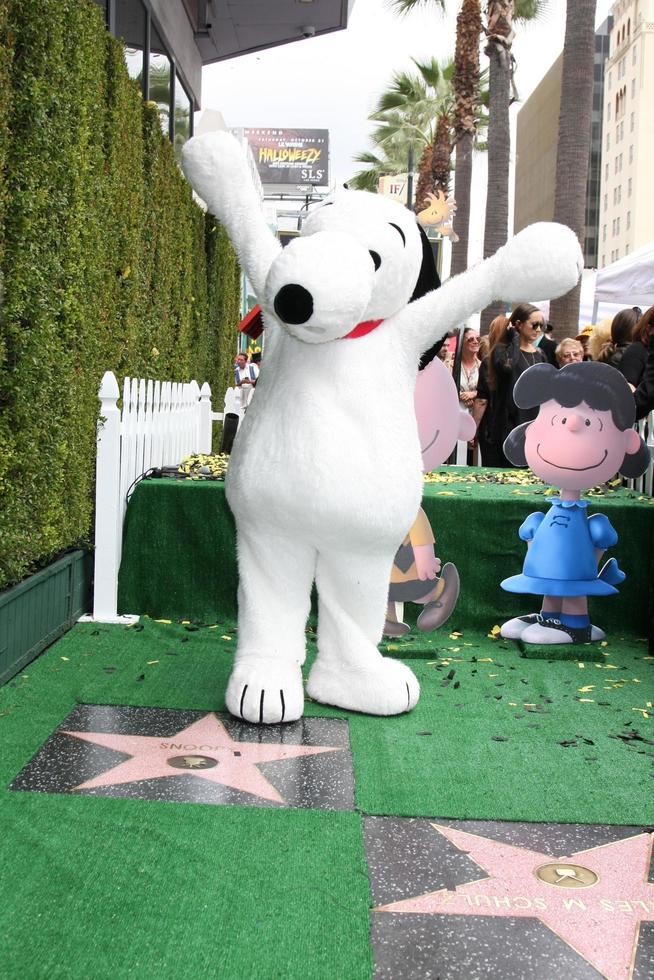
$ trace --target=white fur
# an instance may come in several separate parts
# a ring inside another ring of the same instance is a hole
[[[183,152],[183,168],[191,184],[225,226],[264,311],[267,345],[256,393],[234,444],[226,490],[237,524],[239,571],[239,636],[236,661],[226,694],[229,711],[249,721],[271,723],[299,719],[303,710],[301,668],[305,655],[305,628],[314,578],[319,596],[318,654],[306,690],[315,700],[373,714],[392,715],[413,708],[419,696],[419,684],[404,664],[382,657],[376,648],[382,636],[390,571],[395,551],[415,518],[421,500],[421,459],[413,402],[418,356],[440,337],[492,301],[561,296],[577,283],[584,262],[574,234],[562,225],[539,224],[525,230],[491,258],[414,303],[409,303],[421,264],[421,243],[414,216],[398,204],[365,192],[340,192],[332,204],[316,207],[305,222],[301,236],[281,252],[261,213],[239,144],[229,134],[211,134],[188,141]],[[311,293],[314,311],[304,323],[284,324],[275,314],[275,298],[287,284],[298,284]],[[358,322],[383,318],[385,323],[363,338],[343,339]],[[382,260],[377,272],[371,250]]]

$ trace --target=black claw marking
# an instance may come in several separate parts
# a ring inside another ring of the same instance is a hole
[[[240,714],[242,719],[245,720],[243,714],[243,708],[244,700],[248,687],[247,683],[243,689],[240,704]]]
[[[407,710],[410,710],[410,699],[411,701],[410,695],[410,691],[408,683],[405,682],[405,684],[407,692]]]
[[[263,689],[261,693],[260,704],[259,723],[261,724],[263,721],[264,699],[265,697],[265,689]]]
[[[283,689],[280,689],[280,695],[282,711],[280,721],[282,722],[284,721],[285,713],[285,702]]]

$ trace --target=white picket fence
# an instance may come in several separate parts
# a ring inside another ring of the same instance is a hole
[[[213,421],[223,419],[223,413],[212,412],[210,386],[205,382],[200,389],[198,382],[181,383],[125,378],[122,399],[122,411],[118,408],[119,388],[115,375],[109,371],[104,374],[99,392],[101,406],[97,434],[94,599],[93,615],[83,619],[108,623],[131,623],[139,616],[117,616],[118,571],[121,557],[123,526],[128,494],[136,481],[151,469],[177,465],[189,454],[211,452]]]

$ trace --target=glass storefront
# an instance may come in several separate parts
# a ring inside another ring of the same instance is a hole
[[[185,142],[191,137],[192,119],[192,104],[190,99],[178,74],[175,78],[174,97],[174,146],[176,158],[180,160],[181,149]]]
[[[143,79],[144,65],[144,57],[146,45],[146,11],[141,0],[115,0],[115,36],[123,40],[125,45],[125,59],[130,77],[138,81],[142,92],[144,91]]]
[[[166,48],[154,25],[152,23],[150,37],[149,76],[149,100],[156,103],[158,107],[162,131],[172,138],[171,127],[171,118],[172,70],[171,61]]]
[[[125,61],[130,77],[138,82],[144,98],[157,104],[162,131],[174,144],[175,155],[179,161],[182,146],[193,134],[193,102],[175,64],[174,53],[166,45],[153,18],[148,0],[92,0],[103,12],[108,30],[124,44]],[[188,13],[197,19],[197,11],[185,4]]]

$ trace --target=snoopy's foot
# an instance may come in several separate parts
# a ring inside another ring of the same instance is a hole
[[[382,657],[357,668],[332,661],[322,661],[319,656],[311,669],[307,683],[307,693],[313,699],[319,702],[368,714],[385,716],[403,713],[412,709],[418,701],[420,689],[417,679],[405,665],[397,661]]]
[[[270,724],[296,721],[302,716],[304,703],[302,676],[300,664],[273,658],[254,657],[241,660],[235,664],[227,687],[226,698],[227,707],[231,714],[238,718],[251,723]]]

